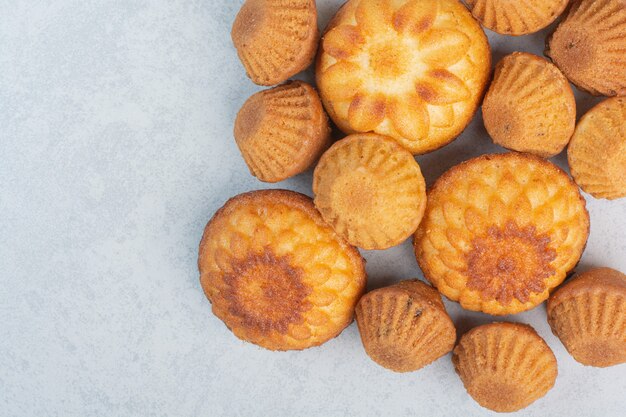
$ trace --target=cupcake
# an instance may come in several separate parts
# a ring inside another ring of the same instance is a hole
[[[487,28],[498,33],[506,35],[523,35],[536,32],[550,25],[565,9],[568,4],[569,0],[517,0],[513,1],[507,0],[465,0],[471,10],[473,15],[477,19]]]
[[[530,153],[546,158],[554,156],[561,152],[569,141],[574,131],[576,119],[576,104],[573,92],[568,81],[558,68],[544,59],[528,53],[514,52],[501,60],[496,67],[494,78],[484,99],[482,108],[485,127],[495,143],[511,150]]]
[[[626,197],[626,98],[615,97],[605,100],[593,108],[580,119],[568,148],[568,159],[571,172],[577,184],[586,192],[597,198],[602,198],[611,200]]]
[[[557,361],[551,349],[532,327],[524,324],[501,322],[479,326],[463,335],[454,350],[452,360],[456,370],[470,396],[481,406],[496,412],[513,412],[523,409],[545,395],[554,385],[557,375]]]
[[[570,81],[580,88],[595,95],[616,96],[626,95],[626,5],[623,0],[574,0],[567,16],[559,25],[548,41],[546,53],[564,73]]]
[[[415,235],[414,246],[417,260],[426,278],[451,300],[458,301],[463,308],[498,315],[518,313],[533,308],[548,298],[549,291],[559,285],[578,262],[586,243],[589,231],[589,219],[584,200],[575,184],[561,169],[546,160],[526,154],[508,153],[481,156],[451,168],[438,179],[428,193],[428,201],[424,217]]]
[[[480,26],[459,0],[411,0],[403,2],[388,0],[349,0],[339,11],[327,27],[317,60],[316,75],[321,97],[330,116],[344,133],[373,132],[391,137],[415,155],[432,151],[449,143],[460,134],[473,117],[481,98],[490,73],[491,56],[487,39]]]
[[[341,236],[353,245],[366,249],[384,249],[401,243],[414,233],[422,217],[426,203],[425,182],[419,166],[411,154],[390,138],[374,134],[354,134],[332,145],[322,156],[314,172],[313,187],[315,204],[322,216],[335,230]]]
[[[246,101],[237,116],[234,129],[235,140],[252,175],[265,182],[278,182],[305,171],[315,162],[330,143],[330,128],[320,100],[315,89],[305,82],[296,81],[254,94]]]
[[[626,275],[611,268],[597,268],[579,275],[561,287],[549,298],[547,307],[548,321],[554,334],[558,337],[575,360],[587,366],[606,367],[626,363]]]
[[[206,226],[199,250],[199,265],[201,286],[212,305],[213,312],[239,338],[271,350],[284,350],[301,349],[319,345],[336,336],[352,321],[354,308],[365,287],[366,281],[364,262],[358,251],[335,233],[323,220],[308,197],[295,192],[283,190],[264,190],[241,194],[229,200],[213,217]]]
[[[372,291],[363,296],[357,305],[356,312],[356,319],[363,344],[367,353],[373,361],[386,368],[398,372],[406,372],[415,371],[429,364],[452,350],[456,339],[456,331],[453,323],[448,315],[438,292],[430,286],[417,280],[402,281],[392,286]]]
[[[315,0],[246,0],[236,17],[231,32],[232,40],[241,61],[248,75],[255,84],[269,86],[284,82],[290,77],[306,69],[313,60],[317,47],[319,33],[317,27],[317,12]]]

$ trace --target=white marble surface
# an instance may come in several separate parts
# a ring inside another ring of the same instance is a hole
[[[249,175],[230,133],[237,109],[250,94],[260,89],[247,79],[230,42],[229,29],[242,0],[54,0],[0,0],[0,416],[214,416],[401,416],[488,415],[465,392],[447,356],[417,373],[395,374],[378,367],[364,354],[355,324],[324,346],[300,352],[273,353],[237,340],[212,313],[199,285],[196,263],[197,245],[207,219],[233,194],[266,186]],[[510,319],[531,323],[553,348],[559,361],[559,377],[553,390],[519,416],[626,416],[626,365],[605,369],[586,368],[576,363],[549,330],[543,306]],[[587,196],[592,222],[591,236],[579,270],[603,264],[626,271],[626,201],[598,201]],[[430,183],[447,168],[474,155],[494,151],[478,117],[461,137],[448,147],[418,159]],[[408,243],[385,252],[367,253],[370,288],[421,275]],[[490,35],[496,60],[512,49],[542,53],[545,32],[519,39]],[[461,332],[492,317],[462,311],[455,303],[446,303]],[[277,185],[310,194],[311,172]],[[322,28],[340,4],[339,0],[318,1]],[[579,115],[597,101],[579,93]],[[563,166],[563,154],[554,160]]]

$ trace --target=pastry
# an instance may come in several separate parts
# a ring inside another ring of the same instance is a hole
[[[479,103],[490,73],[491,57],[487,38],[479,25],[459,0],[411,0],[404,2],[388,0],[350,0],[340,10],[327,27],[317,60],[316,75],[321,97],[326,109],[339,128],[348,134],[358,132],[373,132],[391,137],[415,155],[425,153],[446,145],[459,135],[470,121]]]
[[[560,168],[543,159],[522,153],[507,153],[480,156],[451,168],[438,179],[428,193],[428,201],[424,217],[415,235],[414,246],[417,260],[426,278],[451,300],[458,301],[463,308],[497,315],[512,314],[531,309],[548,298],[549,291],[561,283],[578,262],[586,243],[589,232],[589,218],[584,200],[575,184]]]
[[[306,82],[296,81],[254,94],[246,101],[237,116],[234,129],[235,140],[252,174],[264,182],[277,182],[303,172],[313,164],[330,143],[330,127],[317,92]]]
[[[547,305],[548,321],[554,334],[560,339],[574,359],[585,365],[600,367],[612,366],[626,362],[626,275],[611,268],[596,268],[577,276],[558,289],[549,299]]]
[[[568,81],[558,68],[544,59],[528,53],[514,52],[501,60],[496,67],[494,78],[484,99],[482,107],[484,124],[489,134],[495,143],[511,150],[530,153],[547,158],[560,153],[568,143],[574,131],[576,119],[576,104],[573,92]]]
[[[567,16],[559,25],[548,41],[546,53],[564,73],[570,81],[580,88],[595,95],[616,96],[626,96],[626,3],[622,0],[574,0]]]
[[[523,409],[545,395],[554,385],[558,372],[556,359],[551,349],[530,325],[501,322],[479,326],[463,335],[454,350],[452,360],[456,370],[470,396],[483,407],[498,412],[513,412]]]
[[[401,243],[414,233],[422,217],[426,203],[425,182],[418,165],[413,156],[390,138],[371,133],[351,135],[333,145],[322,156],[314,172],[313,187],[315,204],[324,219],[331,224],[337,233],[353,245],[366,249],[384,249]]]
[[[236,17],[231,32],[231,37],[240,59],[248,75],[254,83],[261,85],[268,86],[279,84],[308,67],[313,60],[317,47],[319,34],[317,26],[317,12],[315,0],[246,0]]]
[[[416,371],[451,351],[456,339],[456,331],[453,323],[448,315],[438,292],[430,286],[416,279],[372,291],[364,295],[357,305],[355,313],[360,334],[365,349],[370,358],[383,367],[398,372]]]
[[[506,35],[523,35],[536,32],[550,25],[565,9],[570,0],[465,0],[471,10],[473,15],[487,28],[498,33]]]
[[[295,192],[283,190],[264,190],[241,194],[229,200],[213,217],[206,226],[199,250],[200,281],[206,295],[212,304],[213,313],[239,338],[272,350],[302,349],[321,344],[336,336],[352,321],[354,308],[365,287],[366,281],[364,262],[358,251],[335,233],[323,220],[308,197]]]
[[[572,175],[577,184],[586,192],[597,198],[616,199],[626,197],[626,97],[613,97],[602,102],[590,110],[580,119],[568,148],[568,160]]]

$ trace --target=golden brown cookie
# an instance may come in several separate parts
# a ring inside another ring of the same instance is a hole
[[[586,192],[597,198],[603,198],[611,200],[626,197],[626,98],[615,97],[605,100],[590,110],[580,119],[568,148],[568,159],[571,172],[577,184]]]
[[[317,26],[317,12],[315,0],[246,0],[236,17],[231,32],[231,37],[240,59],[248,75],[254,83],[267,86],[275,85],[284,82],[290,77],[304,70],[311,64],[317,48],[319,33]]]
[[[456,339],[456,331],[453,323],[448,315],[438,292],[430,286],[417,280],[410,280],[369,292],[362,297],[355,310],[356,320],[364,347],[370,358],[383,367],[398,372],[415,371],[429,364],[452,350]]]
[[[611,268],[596,268],[577,276],[558,289],[549,299],[547,307],[548,321],[554,334],[560,339],[574,359],[585,365],[600,367],[612,366],[626,362],[626,275]]]
[[[471,10],[473,15],[487,28],[501,34],[508,35],[523,35],[536,32],[550,25],[565,9],[570,0],[465,0]]]
[[[474,115],[489,76],[491,58],[489,46],[484,32],[465,7],[457,0],[411,0],[404,2],[388,0],[350,0],[340,10],[327,27],[317,60],[316,75],[321,97],[327,111],[336,124],[346,133],[373,132],[391,137],[414,154],[426,153],[445,145],[461,133]]]
[[[453,353],[452,361],[469,395],[483,407],[499,412],[513,412],[525,408],[546,394],[554,385],[558,372],[556,359],[551,349],[531,326],[517,323],[499,322],[476,327],[463,335]]]
[[[467,161],[450,169],[438,179],[428,193],[428,201],[424,217],[415,235],[414,246],[417,260],[426,278],[451,300],[458,301],[463,308],[496,315],[513,314],[533,308],[548,298],[549,291],[561,283],[578,262],[586,243],[589,232],[589,219],[584,200],[575,184],[561,169],[544,159],[520,153],[486,155]]]
[[[342,239],[323,221],[310,198],[295,192],[283,190],[264,190],[241,194],[229,200],[213,217],[206,226],[199,250],[199,267],[201,284],[214,312],[237,337],[272,350],[302,349],[321,344],[336,336],[352,321],[354,308],[365,287],[366,281],[364,262],[357,250]]]
[[[626,3],[622,0],[573,0],[570,10],[566,18],[562,21],[549,39],[546,53],[564,73],[570,81],[580,88],[595,95],[616,96],[626,96]]]
[[[413,156],[390,138],[374,134],[355,134],[337,142],[323,154],[314,172],[313,185],[316,206],[324,218],[338,233],[353,245],[366,249],[384,249],[401,243],[413,234],[422,217],[426,203],[425,182],[419,166]]]
[[[547,158],[560,153],[568,143],[574,131],[576,119],[576,104],[573,92],[567,79],[556,66],[537,56],[522,52],[514,52],[501,60],[496,67],[494,78],[484,99],[482,107],[484,124],[489,134],[495,143],[511,150],[530,153]]]
[[[274,88],[256,93],[246,101],[237,116],[234,129],[235,140],[251,173],[262,181],[269,182],[277,182],[298,174],[309,168],[330,144],[330,129],[327,118],[318,95],[314,88],[302,81],[294,81]]]

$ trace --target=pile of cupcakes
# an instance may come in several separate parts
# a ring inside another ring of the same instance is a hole
[[[611,200],[626,197],[626,4],[621,0],[549,0],[538,1],[468,0],[466,5],[457,0],[350,0],[339,9],[319,41],[315,0],[246,0],[233,24],[232,39],[250,80],[260,85],[275,87],[256,93],[245,102],[234,123],[234,138],[251,173],[263,182],[279,182],[315,166],[312,188],[314,199],[289,190],[259,190],[232,197],[208,222],[199,248],[200,281],[214,312],[237,337],[271,350],[305,349],[335,338],[355,317],[365,351],[377,364],[397,372],[416,371],[452,351],[453,365],[470,395],[482,406],[502,413],[522,409],[550,391],[557,377],[557,359],[548,345],[528,324],[497,322],[473,328],[457,340],[455,325],[446,312],[441,293],[466,309],[498,316],[527,311],[547,301],[547,319],[553,331],[577,362],[602,368],[626,362],[626,275],[610,268],[595,268],[563,283],[582,257],[591,222],[579,188],[597,198]],[[512,152],[485,155],[463,162],[444,173],[428,191],[415,155],[431,152],[451,142],[467,127],[481,102],[485,127],[493,141]],[[416,260],[428,283],[412,279],[366,293],[366,267],[358,249],[381,250],[400,244],[412,235]],[[501,34],[518,36],[542,30],[562,15],[562,19],[546,43],[548,59],[519,51],[502,58],[491,75],[491,50],[481,25]],[[609,96],[576,122],[576,105],[570,82],[590,94]],[[316,55],[316,89],[303,81],[285,81],[310,66]],[[566,149],[573,179],[547,159]],[[346,137],[332,144],[327,114]]]

